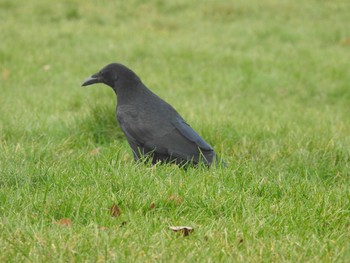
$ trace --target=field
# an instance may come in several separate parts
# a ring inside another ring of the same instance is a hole
[[[155,1],[70,1],[50,2],[42,0],[24,1],[0,0],[0,262],[347,262],[350,257],[350,6],[349,0],[268,1],[201,1],[197,0]],[[83,80],[110,62],[120,62],[134,70],[149,88],[176,108],[192,127],[208,141],[226,162],[228,167],[191,167],[186,170],[174,165],[135,163],[128,145],[115,119],[116,98],[112,90],[104,85],[81,87]],[[187,236],[170,231],[169,226],[191,226],[195,230]]]

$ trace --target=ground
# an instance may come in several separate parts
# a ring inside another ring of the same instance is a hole
[[[217,1],[181,0],[164,2],[160,1],[62,1],[55,3],[41,0],[21,1],[0,0],[1,37],[0,46],[0,261],[68,262],[98,261],[141,262],[346,262],[350,255],[350,124],[349,120],[350,90],[350,5],[347,0],[327,1],[277,1]],[[153,165],[133,162],[130,148],[115,120],[115,95],[111,89],[102,85],[79,87],[84,79],[110,62],[120,62],[133,69],[148,87],[176,108],[186,120],[227,161],[228,167],[198,167],[185,170],[173,165]],[[170,231],[169,226],[191,226],[195,229],[187,236]]]

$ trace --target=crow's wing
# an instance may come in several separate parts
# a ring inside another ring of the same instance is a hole
[[[173,121],[161,117],[157,118],[142,116],[131,110],[124,107],[117,110],[117,117],[121,127],[127,138],[127,139],[135,152],[135,145],[148,151],[154,151],[155,153],[166,154],[189,161],[192,160],[197,162],[202,152],[209,163],[211,162],[215,154],[211,146],[204,141],[180,116],[176,116]]]
[[[201,149],[205,151],[211,151],[214,149],[205,141],[181,118],[182,119],[178,118],[173,122],[172,121],[173,124],[176,128],[185,138],[194,143]]]

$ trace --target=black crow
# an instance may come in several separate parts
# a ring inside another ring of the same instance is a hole
[[[97,83],[103,83],[111,87],[117,95],[117,109],[116,111],[117,119],[126,137],[129,144],[132,149],[135,160],[139,160],[142,156],[150,156],[153,164],[159,161],[171,162],[179,164],[183,164],[189,162],[196,164],[203,162],[209,166],[216,160],[216,155],[212,147],[199,136],[185,121],[174,108],[156,95],[145,86],[137,75],[131,70],[125,66],[117,63],[113,63],[104,67],[98,72],[85,80],[82,86],[86,86]]]

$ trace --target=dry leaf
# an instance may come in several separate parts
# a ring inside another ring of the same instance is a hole
[[[173,201],[175,204],[176,205],[180,205],[182,202],[182,198],[176,195],[172,195],[169,197],[169,201]]]
[[[346,38],[342,40],[340,42],[341,45],[350,45],[350,38]]]
[[[112,217],[119,217],[121,215],[121,211],[119,207],[115,204],[113,204],[110,209],[110,213]]]
[[[169,227],[172,231],[177,232],[179,232],[183,234],[183,236],[187,236],[192,232],[195,230],[191,227],[185,226],[171,226]]]
[[[64,218],[60,219],[61,220],[55,222],[55,224],[63,226],[70,226],[72,225],[72,221],[70,219],[66,218]]]
[[[156,207],[154,203],[151,203],[150,208],[151,209],[155,209],[155,207]]]
[[[44,65],[43,69],[46,71],[50,70],[51,69],[51,65],[47,64],[48,65]]]
[[[7,80],[9,78],[10,72],[8,69],[4,69],[2,72],[2,78],[3,80]]]
[[[96,148],[90,151],[90,155],[96,155],[100,153],[100,148],[98,148],[100,147]]]

